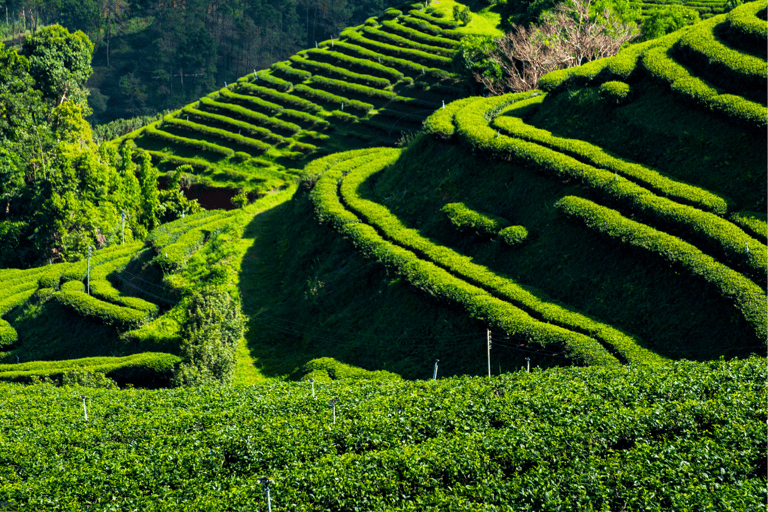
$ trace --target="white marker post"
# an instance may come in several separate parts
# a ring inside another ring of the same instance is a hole
[[[329,406],[330,404],[332,408],[333,418],[333,422],[335,425],[336,421],[336,405],[337,399],[331,399],[329,402]]]
[[[434,365],[433,376],[433,380],[436,380],[437,376],[439,359],[436,359]]]
[[[311,385],[312,394],[312,398],[315,399],[315,394],[314,379],[310,378],[309,381]]]
[[[84,419],[87,423],[88,420],[88,417],[86,401],[86,397],[85,395],[81,395],[81,396],[83,403],[84,415]]]
[[[261,477],[257,481],[262,484],[264,493],[265,494],[265,498],[267,502],[267,507],[268,512],[272,512],[271,503],[271,498],[269,486],[270,482],[269,478],[265,477]]]

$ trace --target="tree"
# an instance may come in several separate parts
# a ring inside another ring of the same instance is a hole
[[[182,327],[182,351],[185,360],[178,368],[174,377],[174,383],[178,386],[224,385],[230,384],[236,363],[237,344],[246,331],[246,318],[241,312],[240,302],[225,291],[209,285],[193,295],[187,310],[187,318]]]
[[[501,68],[502,76],[501,80],[475,73],[475,79],[493,94],[501,94],[511,90],[517,92],[536,88],[540,78],[545,74],[558,69],[577,66],[596,59],[616,55],[623,44],[637,36],[637,25],[622,22],[609,10],[600,13],[590,12],[592,0],[575,0],[570,4],[561,4],[551,14],[544,16],[539,26],[526,27],[516,26],[503,37],[495,40],[496,48],[490,52],[489,60]]]
[[[688,7],[677,5],[670,5],[668,6],[653,8],[644,22],[642,29],[643,33],[642,36],[644,40],[649,40],[664,36],[687,25],[700,21],[700,17],[698,11]]]
[[[22,52],[29,60],[29,73],[35,82],[35,86],[42,94],[44,99],[51,105],[59,105],[66,100],[76,103],[87,116],[91,112],[87,102],[88,91],[85,87],[85,83],[92,74],[91,61],[94,46],[85,33],[78,31],[72,34],[59,25],[53,25],[44,28],[27,37]]]

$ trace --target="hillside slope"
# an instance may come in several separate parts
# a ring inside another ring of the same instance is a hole
[[[351,132],[376,123],[398,98],[376,108],[376,116],[324,134],[303,128],[306,137],[328,137],[290,171],[276,163],[275,182],[257,170],[246,179],[285,189],[265,195],[242,210],[203,212],[161,227],[142,245],[107,248],[95,254],[90,283],[85,278],[86,262],[21,271],[0,270],[5,286],[0,294],[0,379],[28,381],[34,375],[60,375],[76,365],[99,366],[121,381],[153,386],[163,382],[179,353],[179,330],[190,294],[206,283],[238,294],[250,323],[239,351],[238,382],[303,376],[309,360],[327,356],[362,368],[387,370],[408,378],[431,378],[436,363],[440,374],[487,374],[489,336],[492,374],[532,366],[645,364],[680,358],[709,359],[765,353],[766,327],[766,117],[765,7],[757,1],[660,39],[627,48],[617,56],[545,76],[540,91],[490,98],[467,98],[438,106],[421,133],[399,148],[366,148],[334,153],[358,145]],[[298,68],[353,43],[333,42],[259,77],[261,81]],[[429,15],[414,11],[404,23],[372,23],[353,32],[392,38],[382,27],[398,30]],[[232,93],[258,104],[262,86],[243,79]],[[158,159],[188,163],[174,143],[156,154]],[[236,105],[215,99],[188,110],[190,115],[214,119],[203,105]],[[252,162],[263,157],[241,151],[218,162]],[[315,86],[292,82],[290,98]],[[181,113],[165,124],[190,127]],[[19,361],[49,361],[45,365],[14,368]],[[340,118],[325,108],[315,114]],[[134,140],[144,145],[149,132]],[[300,183],[291,182],[301,166]]]

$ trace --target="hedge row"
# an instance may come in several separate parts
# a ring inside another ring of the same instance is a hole
[[[150,137],[170,143],[193,148],[199,150],[222,155],[227,157],[235,153],[232,149],[205,141],[177,136],[158,129],[152,126],[145,127],[145,133]]]
[[[367,113],[374,109],[374,105],[356,100],[351,100],[345,97],[336,95],[320,89],[314,89],[305,85],[301,84],[294,87],[294,92],[297,93],[302,94],[315,100],[330,103],[343,104],[345,108],[350,108]]]
[[[44,266],[45,270],[40,276],[36,276],[40,287],[43,288],[59,289],[61,274],[69,268],[71,264],[69,263],[61,263],[57,264]]]
[[[460,279],[434,264],[419,258],[413,252],[388,242],[379,235],[374,227],[361,223],[359,218],[341,204],[338,194],[338,183],[343,173],[334,166],[321,177],[311,194],[319,218],[330,222],[341,234],[349,237],[357,248],[365,255],[376,259],[386,266],[397,270],[414,286],[433,296],[461,304],[471,316],[501,329],[508,333],[522,336],[530,343],[562,347],[571,358],[582,364],[618,364],[617,360],[592,338],[537,320],[513,305],[492,296],[487,292]],[[363,157],[363,166],[357,168],[357,174],[364,174],[371,170],[377,170],[395,161],[400,152],[393,149],[380,151],[373,159],[369,156]]]
[[[62,290],[54,294],[54,296],[58,302],[73,309],[79,314],[83,316],[97,318],[106,324],[114,326],[120,330],[133,328],[141,324],[148,316],[146,312],[140,311],[127,307],[120,306],[103,301],[79,291]]]
[[[340,41],[336,43],[335,48],[354,54],[369,60],[371,62],[377,62],[383,65],[399,69],[414,75],[420,75],[424,73],[429,76],[434,76],[445,73],[444,70],[436,68],[427,68],[410,60],[400,58],[377,52],[355,44]],[[361,37],[357,40],[364,40]]]
[[[519,245],[527,239],[529,235],[528,230],[522,226],[516,225],[514,226],[510,226],[499,231],[499,237],[507,244],[511,246]]]
[[[363,59],[354,57],[335,51],[330,50],[327,48],[315,48],[306,50],[306,53],[316,60],[326,59],[335,62],[342,63],[345,67],[363,71],[367,74],[386,78],[392,82],[396,82],[405,79],[405,75],[401,72],[395,69],[371,60],[370,58]]]
[[[25,276],[24,275],[11,281],[2,281],[3,288],[0,291],[0,304],[2,304],[4,300],[20,293],[30,290],[34,290],[38,288],[38,279],[39,271]],[[2,316],[7,310],[0,306],[0,316]]]
[[[652,49],[645,53],[642,60],[643,66],[653,77],[669,86],[672,91],[715,112],[721,113],[731,118],[748,124],[761,129],[765,129],[768,116],[768,109],[759,103],[748,100],[740,96],[735,96],[728,94],[720,94],[720,91],[699,78],[691,76],[686,68],[679,64],[668,55],[668,47],[661,46]]]
[[[669,197],[677,201],[721,215],[726,214],[729,208],[728,201],[715,194],[696,186],[681,182],[654,169],[610,154],[598,146],[583,141],[554,136],[548,131],[527,124],[518,117],[498,116],[491,125],[514,137],[533,142],[573,157],[587,164],[614,172],[653,191],[659,195]],[[528,101],[540,101],[538,97]]]
[[[183,115],[188,115],[198,119],[226,126],[231,130],[243,131],[252,136],[258,137],[267,141],[272,144],[276,144],[285,142],[285,138],[272,132],[268,129],[245,122],[236,120],[229,117],[215,114],[198,110],[190,106],[184,106],[181,111]]]
[[[400,17],[400,21],[419,28],[420,31],[430,34],[438,35],[455,40],[463,38],[466,34],[450,30],[446,30],[433,24],[430,22],[418,17],[409,16]]]
[[[695,247],[679,239],[627,218],[615,211],[579,197],[566,196],[555,205],[558,209],[570,217],[577,218],[589,228],[621,241],[632,246],[649,252],[671,263],[680,264],[693,275],[700,277],[716,287],[721,295],[728,300],[733,301],[744,317],[754,329],[758,340],[764,340],[768,327],[768,314],[765,291],[745,277],[700,251]]]
[[[103,300],[140,311],[150,316],[156,315],[159,310],[158,306],[141,298],[125,295],[115,288],[110,281],[107,280],[108,275],[129,263],[133,256],[129,255],[112,261],[106,264],[99,266],[91,275],[90,291],[92,295]]]
[[[401,48],[406,48],[423,52],[433,55],[441,56],[449,58],[453,55],[454,50],[432,45],[420,43],[404,37],[372,27],[364,27],[363,32],[367,38],[391,45],[395,45]]]
[[[474,231],[478,234],[492,237],[497,235],[501,229],[509,226],[510,224],[507,220],[493,215],[480,213],[472,210],[462,203],[447,203],[442,207],[440,211],[446,214],[453,225],[462,230],[470,230]]]
[[[93,252],[90,262],[91,274],[100,266],[107,264],[117,259],[135,254],[142,246],[143,242],[136,242],[125,245],[115,245]],[[85,258],[75,263],[68,268],[60,273],[62,281],[82,281],[85,279],[89,261]],[[58,286],[53,286],[53,288],[58,288]]]
[[[441,103],[422,98],[401,96],[397,95],[392,101],[394,103],[409,107],[412,109],[418,108],[422,110],[428,110],[431,112],[441,107]]]
[[[711,82],[720,85],[736,95],[745,95],[742,91],[746,89],[759,91],[757,94],[764,103],[768,86],[766,61],[764,57],[758,57],[745,52],[728,47],[717,39],[713,32],[713,28],[716,24],[725,20],[725,15],[715,17],[697,25],[680,38],[676,46],[677,52],[684,62],[690,62],[699,74]]]
[[[16,330],[5,320],[0,317],[0,348],[12,346],[14,344],[18,341],[18,334]]]
[[[272,70],[279,72],[288,77],[294,80],[301,82],[306,80],[311,77],[311,73],[306,71],[297,69],[291,66],[286,62],[278,62],[271,66]]]
[[[178,236],[175,241],[160,248],[155,249],[157,255],[153,258],[152,262],[160,267],[165,273],[174,273],[184,268],[189,257],[195,252],[214,234],[225,227],[232,222],[231,215],[225,213],[224,215],[213,217],[209,221],[191,228]]]
[[[250,95],[243,95],[232,92],[227,89],[222,89],[220,92],[222,97],[228,99],[229,101],[247,105],[250,107],[254,107],[259,110],[273,114],[281,112],[284,108],[282,106],[275,103],[269,102],[257,97]]]
[[[588,83],[597,78],[603,81],[617,80],[631,83],[638,74],[638,62],[646,51],[660,45],[671,45],[678,40],[681,34],[686,32],[691,27],[685,27],[675,32],[660,38],[629,46],[614,56],[592,61],[581,66],[568,68],[551,72],[543,76],[538,83],[538,88],[548,92],[552,92],[564,89],[573,85],[582,85]]]
[[[39,361],[15,364],[0,364],[0,380],[22,382],[29,382],[35,377],[59,378],[70,371],[85,369],[101,373],[123,385],[129,383],[137,386],[158,388],[169,385],[173,367],[181,361],[180,357],[171,354],[146,352],[138,354],[120,357],[93,357],[78,359],[54,361]]]
[[[437,67],[442,66],[449,68],[451,64],[450,58],[418,50],[400,47],[375,41],[368,39],[353,29],[347,29],[340,34],[351,41],[367,47],[373,48],[384,54],[406,59],[411,60],[413,64],[412,68],[415,68],[420,71],[426,72],[425,66],[432,66]]]
[[[485,113],[497,107],[516,95],[508,95],[479,101],[461,109],[455,116],[458,135],[473,148],[505,158],[513,157],[564,178],[574,178],[611,197],[618,203],[625,204],[649,218],[682,231],[723,252],[759,280],[764,279],[765,269],[768,264],[768,249],[735,225],[715,215],[656,195],[644,188],[623,178],[617,178],[614,173],[585,164],[571,157],[531,142],[504,136],[498,138],[498,132],[489,127],[485,118]]]
[[[390,80],[365,74],[356,73],[342,67],[338,67],[324,62],[316,61],[307,59],[300,55],[293,55],[290,60],[297,65],[314,70],[313,79],[318,77],[318,70],[323,75],[336,76],[346,80],[366,86],[378,88],[386,88],[392,85]]]
[[[301,182],[308,187],[314,187],[318,179],[329,169],[333,166],[343,161],[348,161],[359,157],[363,157],[381,151],[381,148],[369,148],[349,151],[343,153],[333,154],[314,160],[306,166],[300,178]]]
[[[588,353],[601,354],[605,352],[603,346],[592,338],[600,340],[607,346],[611,346],[626,361],[641,363],[659,363],[663,358],[639,346],[635,338],[581,314],[557,305],[546,299],[535,295],[507,278],[500,276],[483,266],[473,263],[470,257],[463,256],[449,248],[435,245],[431,240],[420,235],[417,230],[407,228],[386,207],[360,198],[357,194],[358,187],[371,175],[381,170],[381,166],[366,164],[348,174],[340,186],[340,195],[354,213],[358,214],[388,238],[404,248],[424,255],[437,265],[444,268],[475,286],[481,287],[513,305],[527,309],[526,316],[530,314],[561,329],[567,329],[579,336],[588,337],[582,346]]]
[[[443,47],[455,52],[456,47],[458,44],[456,40],[446,38],[427,34],[418,31],[394,21],[385,20],[382,23],[385,27],[405,38],[422,43],[427,45]]]
[[[743,38],[747,40],[751,45],[764,51],[768,43],[767,39],[768,29],[768,21],[757,18],[757,13],[765,8],[765,4],[759,1],[744,4],[733,9],[727,16],[729,29],[736,34],[739,39]]]
[[[287,93],[282,93],[273,89],[248,83],[241,83],[239,86],[239,91],[243,91],[249,94],[266,97],[271,100],[278,101],[291,106],[314,113],[321,112],[323,108],[311,102]]]
[[[26,290],[16,292],[16,293],[7,295],[0,300],[0,316],[4,315],[13,309],[25,303],[37,290],[37,283],[32,281],[32,287],[27,288]]]
[[[152,230],[145,241],[148,246],[153,247],[157,250],[176,241],[182,234],[194,228],[213,221],[212,217],[220,217],[227,214],[222,210],[205,210],[195,214],[166,223]]]
[[[293,83],[280,78],[273,75],[266,70],[262,70],[257,72],[254,81],[267,83],[272,86],[276,89],[281,92],[290,92],[293,87]]]
[[[200,99],[202,106],[210,109],[227,112],[230,116],[237,116],[243,119],[251,120],[271,128],[282,130],[295,134],[301,131],[301,127],[293,123],[291,123],[257,112],[251,110],[238,105],[217,102],[209,98],[204,97]]]
[[[477,97],[468,97],[450,103],[444,107],[437,110],[424,121],[424,130],[430,134],[445,139],[451,139],[455,133],[455,127],[453,118],[455,113],[471,103],[477,101]]]
[[[763,243],[768,243],[768,224],[766,221],[766,214],[754,212],[743,211],[741,212],[735,212],[730,215],[730,220],[744,229],[748,233],[759,240]]]
[[[439,26],[444,29],[457,29],[462,27],[461,23],[457,21],[451,20],[440,19],[418,10],[413,9],[408,11],[409,15],[423,20],[435,25]]]
[[[330,123],[326,119],[301,111],[290,109],[283,109],[282,115],[295,119],[302,122],[306,123],[311,126],[326,126]]]
[[[311,153],[317,151],[318,147],[314,145],[306,143],[300,142],[294,142],[289,148],[289,150],[301,152],[306,154]]]
[[[225,130],[212,127],[202,124],[171,117],[166,117],[163,122],[170,126],[195,133],[216,138],[231,143],[246,147],[259,152],[264,152],[270,149],[271,145],[256,139],[254,139]]]
[[[0,291],[0,298],[8,295],[14,292],[10,289],[16,286],[25,284],[31,281],[32,282],[37,283],[37,277],[45,271],[48,266],[42,266],[24,270],[16,269],[2,269],[6,272],[0,272],[0,281],[3,285],[3,287]]]
[[[343,81],[320,76],[313,76],[310,82],[316,84],[354,94],[385,100],[391,100],[398,96],[394,92],[386,90],[377,89],[360,85],[349,83]]]

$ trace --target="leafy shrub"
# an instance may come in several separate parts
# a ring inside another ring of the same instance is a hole
[[[431,14],[432,15],[413,9],[407,13],[412,17],[419,18],[430,23],[449,30],[461,28],[461,22],[443,19],[445,15],[439,11]]]
[[[328,121],[320,117],[304,112],[291,109],[283,109],[282,115],[293,118],[306,124],[310,126],[326,126],[329,124]]]
[[[454,51],[448,48],[421,43],[412,40],[389,32],[385,32],[379,29],[371,27],[363,27],[363,33],[371,39],[392,45],[397,45],[402,48],[407,48],[445,57],[450,57]],[[394,22],[389,23],[396,24]]]
[[[317,381],[345,380],[350,381],[367,380],[384,381],[401,380],[399,375],[389,372],[380,370],[376,371],[371,371],[342,363],[332,358],[326,357],[311,360],[304,364],[298,372],[302,375],[301,380],[307,380],[312,377]]]
[[[471,12],[467,6],[453,5],[453,16],[455,20],[460,22],[466,26],[471,20]]]
[[[403,37],[426,45],[443,47],[453,51],[458,44],[456,40],[425,34],[406,26],[400,24],[394,21],[383,21],[382,24],[393,32],[399,34]]]
[[[260,98],[249,95],[237,94],[226,89],[221,91],[221,96],[229,101],[241,104],[260,111],[272,114],[278,113],[283,110],[283,106],[267,101]]]
[[[290,82],[277,77],[265,70],[263,70],[256,73],[255,81],[258,81],[266,83],[272,86],[276,89],[281,92],[290,92],[294,85]]]
[[[145,133],[150,137],[167,142],[180,145],[215,154],[226,156],[233,155],[235,150],[205,141],[177,136],[150,126],[145,129]]]
[[[356,100],[351,100],[345,97],[339,96],[320,89],[314,89],[305,85],[301,84],[295,87],[294,91],[320,101],[331,103],[335,103],[367,113],[374,109],[374,105]]]
[[[452,102],[443,108],[437,110],[424,121],[424,130],[428,133],[444,139],[451,139],[455,133],[455,128],[453,120],[454,114],[465,106],[477,100],[475,97],[469,97]]]
[[[311,77],[311,73],[303,70],[297,69],[291,66],[290,66],[288,62],[277,62],[271,66],[272,69],[294,80],[299,81],[305,81]]]
[[[508,221],[492,215],[479,213],[470,209],[462,203],[448,203],[441,208],[441,212],[446,213],[452,224],[461,230],[470,230],[482,235],[489,236],[495,236],[503,228],[509,225]]]
[[[96,371],[86,367],[84,368],[77,368],[63,374],[61,378],[61,384],[64,386],[75,386],[95,388],[115,389],[119,388],[114,380],[110,379],[102,372]]]
[[[343,53],[330,50],[327,48],[307,49],[306,53],[316,60],[330,60],[341,64],[348,69],[354,69],[365,72],[366,74],[385,77],[391,82],[395,82],[404,79],[404,74],[396,69],[380,64],[375,60],[368,58],[358,58],[347,55]]]
[[[743,45],[748,49],[758,52],[764,52],[767,44],[768,24],[765,20],[757,17],[757,13],[765,10],[765,6],[758,2],[750,2],[735,8],[727,16],[727,25],[723,28],[726,36],[731,35],[727,38],[732,42]]]
[[[230,383],[236,364],[237,345],[245,332],[247,319],[241,312],[240,302],[225,291],[214,287],[206,287],[193,295],[187,309],[187,319],[182,326],[181,334],[183,339],[182,350],[185,359],[179,366],[174,376],[174,383],[178,386],[223,385]]]
[[[71,308],[79,314],[83,316],[96,318],[108,325],[114,326],[120,329],[129,329],[140,325],[147,317],[147,313],[130,308],[119,306],[99,300],[80,291],[72,291],[64,289],[54,295],[55,299],[62,304]],[[72,281],[65,284],[73,283],[77,283]]]
[[[328,75],[340,77],[353,83],[358,83],[365,86],[384,88],[391,86],[391,82],[387,79],[353,72],[341,67],[334,66],[328,63],[315,61],[304,58],[299,55],[295,55],[291,57],[292,62],[303,67],[315,70],[314,78],[318,78],[318,73]]]
[[[525,227],[521,226],[509,226],[499,231],[499,235],[502,240],[507,244],[511,246],[515,246],[520,244],[525,241],[528,237],[528,231]]]
[[[343,81],[320,76],[313,76],[312,83],[320,85],[325,87],[343,91],[348,93],[357,94],[368,97],[381,99],[390,100],[396,97],[396,93],[390,91],[373,88]]]
[[[229,117],[219,115],[201,111],[188,106],[182,109],[182,113],[202,121],[214,123],[225,126],[230,130],[238,130],[239,133],[245,131],[247,135],[258,137],[271,143],[276,144],[285,142],[285,138],[272,132],[265,128],[253,125],[249,123],[235,120]]]
[[[0,318],[0,348],[10,346],[14,344],[18,341],[18,334],[16,330],[4,319]]]
[[[243,146],[256,151],[263,152],[269,149],[270,145],[259,140],[249,138],[242,135],[225,130],[211,127],[207,125],[202,124],[175,118],[165,118],[164,124],[177,128],[212,137],[225,141]],[[235,154],[233,150],[231,154]]]
[[[695,247],[677,238],[626,218],[615,211],[578,197],[568,196],[557,202],[556,207],[566,215],[578,219],[590,228],[634,247],[651,253],[671,263],[679,264],[693,275],[700,277],[716,287],[723,297],[733,302],[753,328],[758,339],[764,339],[764,334],[768,328],[768,313],[765,308],[766,298],[765,291],[748,279],[700,251]]]
[[[603,83],[599,88],[600,96],[612,103],[619,105],[626,103],[629,99],[630,93],[630,86],[624,82],[616,81],[611,81]]]

